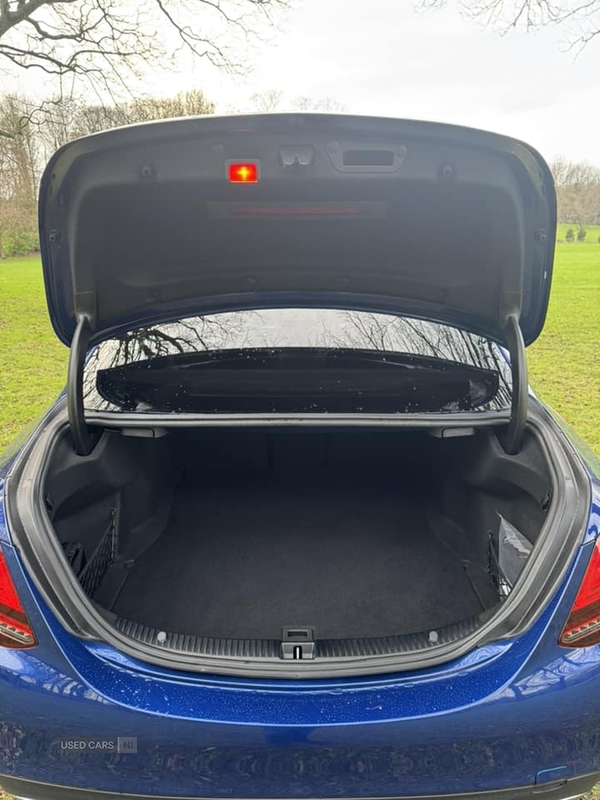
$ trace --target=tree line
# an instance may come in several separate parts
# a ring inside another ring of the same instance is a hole
[[[182,93],[170,98],[144,98],[122,104],[96,105],[75,99],[59,98],[40,104],[20,95],[13,94],[0,97],[0,127],[5,133],[0,139],[0,258],[30,253],[38,248],[37,225],[37,190],[43,168],[51,154],[62,145],[75,138],[122,125],[166,118],[210,114],[214,112],[214,105],[200,90]]]
[[[559,221],[575,225],[582,231],[589,225],[600,224],[600,168],[585,162],[573,162],[563,158],[556,158],[551,166],[557,191]]]

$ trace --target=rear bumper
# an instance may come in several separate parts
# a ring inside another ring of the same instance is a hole
[[[159,798],[317,798],[455,798],[492,800],[546,797],[558,800],[581,795],[600,780],[600,653],[589,650],[587,663],[545,662],[546,667],[498,689],[491,700],[448,713],[360,724],[358,716],[379,715],[397,704],[408,710],[412,690],[397,684],[290,692],[278,687],[252,692],[230,685],[161,685],[163,696],[179,716],[158,715],[126,706],[128,699],[157,706],[157,699],[144,696],[141,688],[128,685],[126,672],[113,672],[112,691],[123,696],[120,704],[91,688],[74,673],[47,667],[40,679],[41,664],[31,664],[33,653],[10,654],[19,670],[11,679],[0,667],[0,786],[15,797],[36,800],[97,800]],[[91,738],[100,742],[136,738],[135,750],[88,748],[68,748],[63,745]],[[345,714],[347,724],[297,724],[313,712],[320,717]],[[432,679],[423,688],[439,707],[445,695]],[[453,700],[463,693],[458,675],[449,690]],[[182,719],[189,702],[195,704],[196,719]],[[493,681],[493,664],[479,678]],[[227,711],[238,722],[222,719]],[[150,689],[155,681],[144,679]]]
[[[137,798],[356,798],[432,797],[488,799],[549,797],[560,800],[581,795],[600,778],[600,646],[572,651],[556,646],[565,617],[552,605],[537,624],[546,631],[544,637],[534,628],[518,641],[492,644],[443,669],[368,681],[318,682],[265,682],[162,672],[132,661],[103,644],[74,641],[55,622],[51,631],[32,607],[29,615],[39,638],[39,647],[21,651],[0,650],[0,785],[16,796],[33,800]],[[111,749],[70,747],[68,742],[117,740]],[[136,740],[135,751],[118,750],[119,738]],[[587,564],[586,552],[574,567],[578,577]]]
[[[502,790],[471,793],[424,795],[400,795],[388,800],[545,800],[564,800],[577,797],[589,791],[596,783],[600,782],[600,772],[569,779],[563,782],[527,787],[520,787]],[[55,784],[42,783],[0,775],[0,783],[5,790],[16,798],[31,800],[174,800],[174,796],[156,795],[125,794],[67,787]],[[194,798],[177,796],[176,800],[194,800]]]

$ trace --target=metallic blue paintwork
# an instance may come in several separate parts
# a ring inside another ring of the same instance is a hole
[[[347,796],[352,797],[462,792],[530,785],[556,773],[568,777],[600,770],[600,646],[570,650],[556,644],[600,528],[600,483],[595,482],[590,520],[576,558],[557,595],[529,631],[518,639],[490,644],[449,664],[418,672],[371,678],[306,681],[249,680],[170,671],[136,661],[106,645],[78,640],[61,628],[25,574],[15,550],[8,543],[1,483],[8,465],[0,471],[0,537],[2,549],[39,640],[38,647],[23,651],[0,649],[0,772],[53,783],[133,793],[229,797]],[[62,750],[60,739],[138,736],[138,754]]]

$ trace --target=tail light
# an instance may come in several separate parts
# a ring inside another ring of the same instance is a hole
[[[35,636],[23,608],[10,574],[4,557],[0,549],[0,647],[17,648],[23,648],[30,647],[36,644]]]
[[[577,595],[559,641],[561,645],[569,647],[582,647],[594,645],[600,642],[600,539],[595,542],[591,557]]]

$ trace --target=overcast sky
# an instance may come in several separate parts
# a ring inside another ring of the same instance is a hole
[[[501,132],[521,138],[538,148],[548,160],[561,153],[574,160],[587,160],[600,165],[600,37],[577,56],[567,48],[569,31],[552,27],[533,33],[512,30],[504,36],[458,14],[459,0],[450,0],[446,10],[417,12],[413,0],[296,0],[297,8],[282,21],[280,32],[272,34],[267,45],[254,48],[253,71],[245,78],[229,76],[201,64],[172,76],[156,71],[143,83],[150,93],[165,94],[194,87],[201,88],[217,103],[217,112],[249,108],[251,94],[272,89],[280,89],[289,100],[301,95],[317,98],[330,97],[342,103],[348,112],[448,121]],[[21,78],[15,88],[31,89]]]
[[[342,102],[347,111],[454,122],[488,129],[520,137],[539,149],[548,160],[559,154],[600,164],[600,38],[577,57],[567,50],[568,31],[554,28],[532,33],[513,31],[503,36],[459,15],[456,2],[443,11],[417,12],[411,0],[307,0],[289,16],[284,29],[255,60],[255,70],[246,85],[223,79],[214,95],[223,110],[229,105],[242,105],[251,92],[280,87],[288,96],[307,95],[318,97],[330,96]]]

